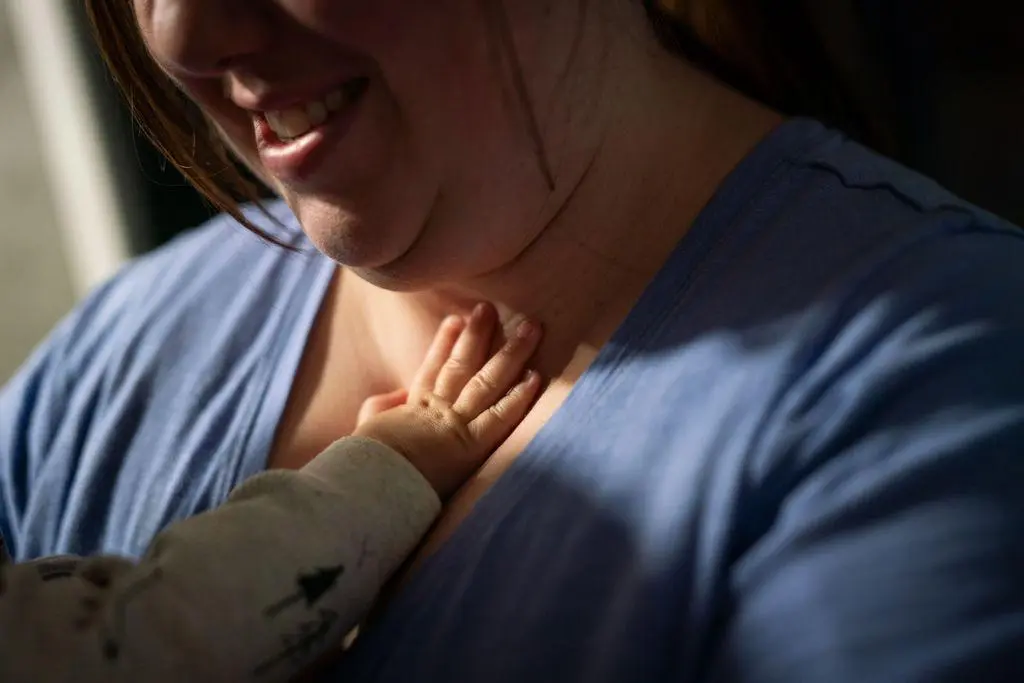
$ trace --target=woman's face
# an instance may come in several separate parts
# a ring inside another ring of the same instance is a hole
[[[583,3],[524,0],[499,4],[499,0],[372,0],[133,0],[144,41],[162,68],[205,110],[237,153],[287,200],[315,244],[329,256],[387,285],[401,287],[480,274],[501,266],[535,238],[554,202],[527,113],[526,99],[537,118],[556,177],[573,173],[559,158],[568,135],[586,116],[558,96],[574,78],[573,36],[584,33]],[[525,91],[516,88],[515,69],[520,68]]]

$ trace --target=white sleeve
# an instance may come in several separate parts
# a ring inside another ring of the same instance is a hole
[[[269,471],[256,476],[237,488],[224,506],[172,526],[158,536],[139,564],[117,558],[57,558],[0,568],[0,681],[46,683],[225,681],[286,681],[324,655],[340,648],[343,637],[364,617],[383,584],[418,544],[440,510],[440,501],[428,483],[409,462],[383,444],[367,439],[349,438],[339,441],[299,471]]]

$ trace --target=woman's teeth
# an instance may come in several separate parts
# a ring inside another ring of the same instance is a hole
[[[322,99],[311,101],[303,105],[277,111],[266,111],[264,116],[269,126],[281,141],[288,141],[301,136],[326,122],[333,113],[354,102],[364,89],[362,84],[346,84],[346,85],[325,95]]]

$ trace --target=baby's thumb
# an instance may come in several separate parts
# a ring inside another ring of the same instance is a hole
[[[364,401],[359,411],[357,419],[357,426],[359,426],[371,418],[379,414],[407,403],[408,393],[406,389],[401,389],[385,394],[373,395]]]

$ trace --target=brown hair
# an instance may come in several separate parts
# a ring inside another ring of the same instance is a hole
[[[141,36],[131,3],[120,0],[85,0],[86,13],[103,57],[141,130],[153,144],[193,185],[216,208],[227,213],[240,223],[271,242],[282,244],[278,239],[257,228],[242,214],[240,202],[260,203],[260,193],[257,185],[249,179],[228,153],[220,138],[198,108],[159,67],[149,54]]]
[[[743,92],[786,114],[816,117],[870,143],[880,144],[877,127],[869,121],[827,54],[820,32],[816,30],[803,0],[642,0],[657,36],[663,46]],[[259,230],[241,213],[240,202],[259,203],[259,190],[229,155],[216,132],[195,105],[169,79],[150,56],[141,37],[131,4],[122,0],[85,0],[87,14],[104,58],[143,132],[208,201],[253,231],[274,242],[279,241]]]

